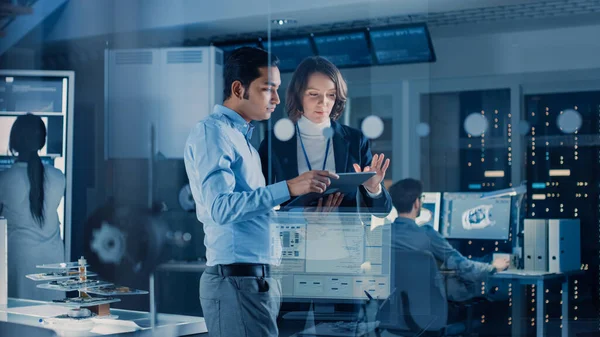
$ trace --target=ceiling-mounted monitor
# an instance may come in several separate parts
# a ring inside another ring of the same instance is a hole
[[[378,64],[382,65],[391,64],[430,62],[436,62],[436,57],[428,29],[425,23],[407,25],[372,29],[369,32],[371,43]]]
[[[280,61],[279,68],[281,72],[293,72],[299,64],[306,58],[315,55],[309,36],[304,37],[299,37],[276,39],[271,40],[270,45],[270,52],[278,57]],[[265,49],[268,50],[268,43],[264,42]]]
[[[368,45],[366,35],[364,31],[355,31],[353,32],[346,32],[322,35],[315,35],[314,40],[318,55],[326,58],[339,67],[354,67],[369,66],[373,64],[373,60]]]

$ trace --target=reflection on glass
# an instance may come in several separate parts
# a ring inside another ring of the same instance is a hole
[[[295,132],[295,128],[293,122],[288,118],[282,118],[275,123],[274,130],[274,134],[277,139],[284,142],[289,140],[293,137]]]
[[[362,123],[361,128],[362,131],[365,136],[370,139],[375,139],[379,137],[383,134],[384,129],[384,125],[382,119],[378,116],[373,115],[365,118]]]
[[[486,118],[482,114],[474,112],[467,117],[464,122],[464,128],[467,133],[473,136],[480,136],[485,133],[488,127],[488,122]]]
[[[563,133],[571,134],[575,132],[581,128],[582,122],[582,118],[581,114],[577,111],[572,109],[565,109],[557,118],[557,125]]]
[[[422,137],[426,137],[429,135],[430,131],[430,127],[428,123],[419,123],[416,128],[416,132],[418,136]]]
[[[280,265],[272,269],[274,276],[281,279],[282,292],[285,297],[338,300],[349,299],[365,299],[365,290],[375,297],[385,298],[389,293],[390,251],[390,222],[384,219],[384,225],[373,226],[371,220],[372,216],[364,214],[300,212],[277,212],[273,225],[277,230],[282,249],[282,259]]]

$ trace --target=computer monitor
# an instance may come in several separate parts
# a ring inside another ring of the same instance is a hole
[[[482,193],[443,193],[443,220],[442,233],[446,238],[457,239],[477,239],[508,240],[510,229],[511,201],[510,196],[488,199],[481,199]]]
[[[304,37],[299,37],[283,39],[275,39],[270,42],[271,52],[272,53],[277,56],[280,62],[278,67],[281,72],[293,72],[299,64],[306,58],[314,55],[314,53],[309,36]],[[268,47],[267,43],[265,43],[265,47]]]
[[[439,227],[441,206],[441,193],[437,192],[424,192],[422,199],[422,206],[420,214],[415,220],[418,226],[422,226],[429,225],[437,231],[439,231]]]
[[[314,36],[314,41],[319,55],[324,57],[339,67],[354,67],[367,66],[372,64],[372,57],[368,46],[365,31],[357,31],[355,32],[349,32]]]
[[[319,301],[329,303],[344,303],[368,300],[365,290],[374,298],[386,298],[390,291],[390,268],[391,254],[390,246],[391,228],[389,220],[382,223],[371,222],[371,214],[345,213],[313,213],[301,212],[278,212],[274,218],[273,227],[282,247],[281,256],[281,264],[271,269],[272,275],[281,281],[283,301],[295,302]]]
[[[372,45],[378,64],[400,64],[422,62],[434,62],[436,58],[429,32],[425,23],[413,24],[375,29],[371,29],[369,33]]]

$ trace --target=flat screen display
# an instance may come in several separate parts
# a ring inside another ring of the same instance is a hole
[[[404,63],[431,62],[435,62],[435,55],[428,30],[426,24],[419,24],[392,28],[378,29],[374,29],[369,32],[372,45],[375,52],[375,56],[379,64],[395,64]]]
[[[302,38],[292,38],[288,39],[272,40],[270,44],[271,48],[271,53],[277,56],[280,60],[279,67],[280,71],[285,72],[293,72],[299,64],[306,58],[314,55],[310,40],[307,36]]]
[[[367,42],[365,32],[353,32],[351,33],[345,33],[316,36],[314,38],[315,44],[319,55],[326,58],[339,67],[348,67],[367,66],[372,64],[372,57]]]

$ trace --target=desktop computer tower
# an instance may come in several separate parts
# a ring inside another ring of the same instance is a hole
[[[526,219],[524,222],[524,266],[526,270],[530,270],[554,272],[566,272],[580,269],[580,224],[578,219]]]

